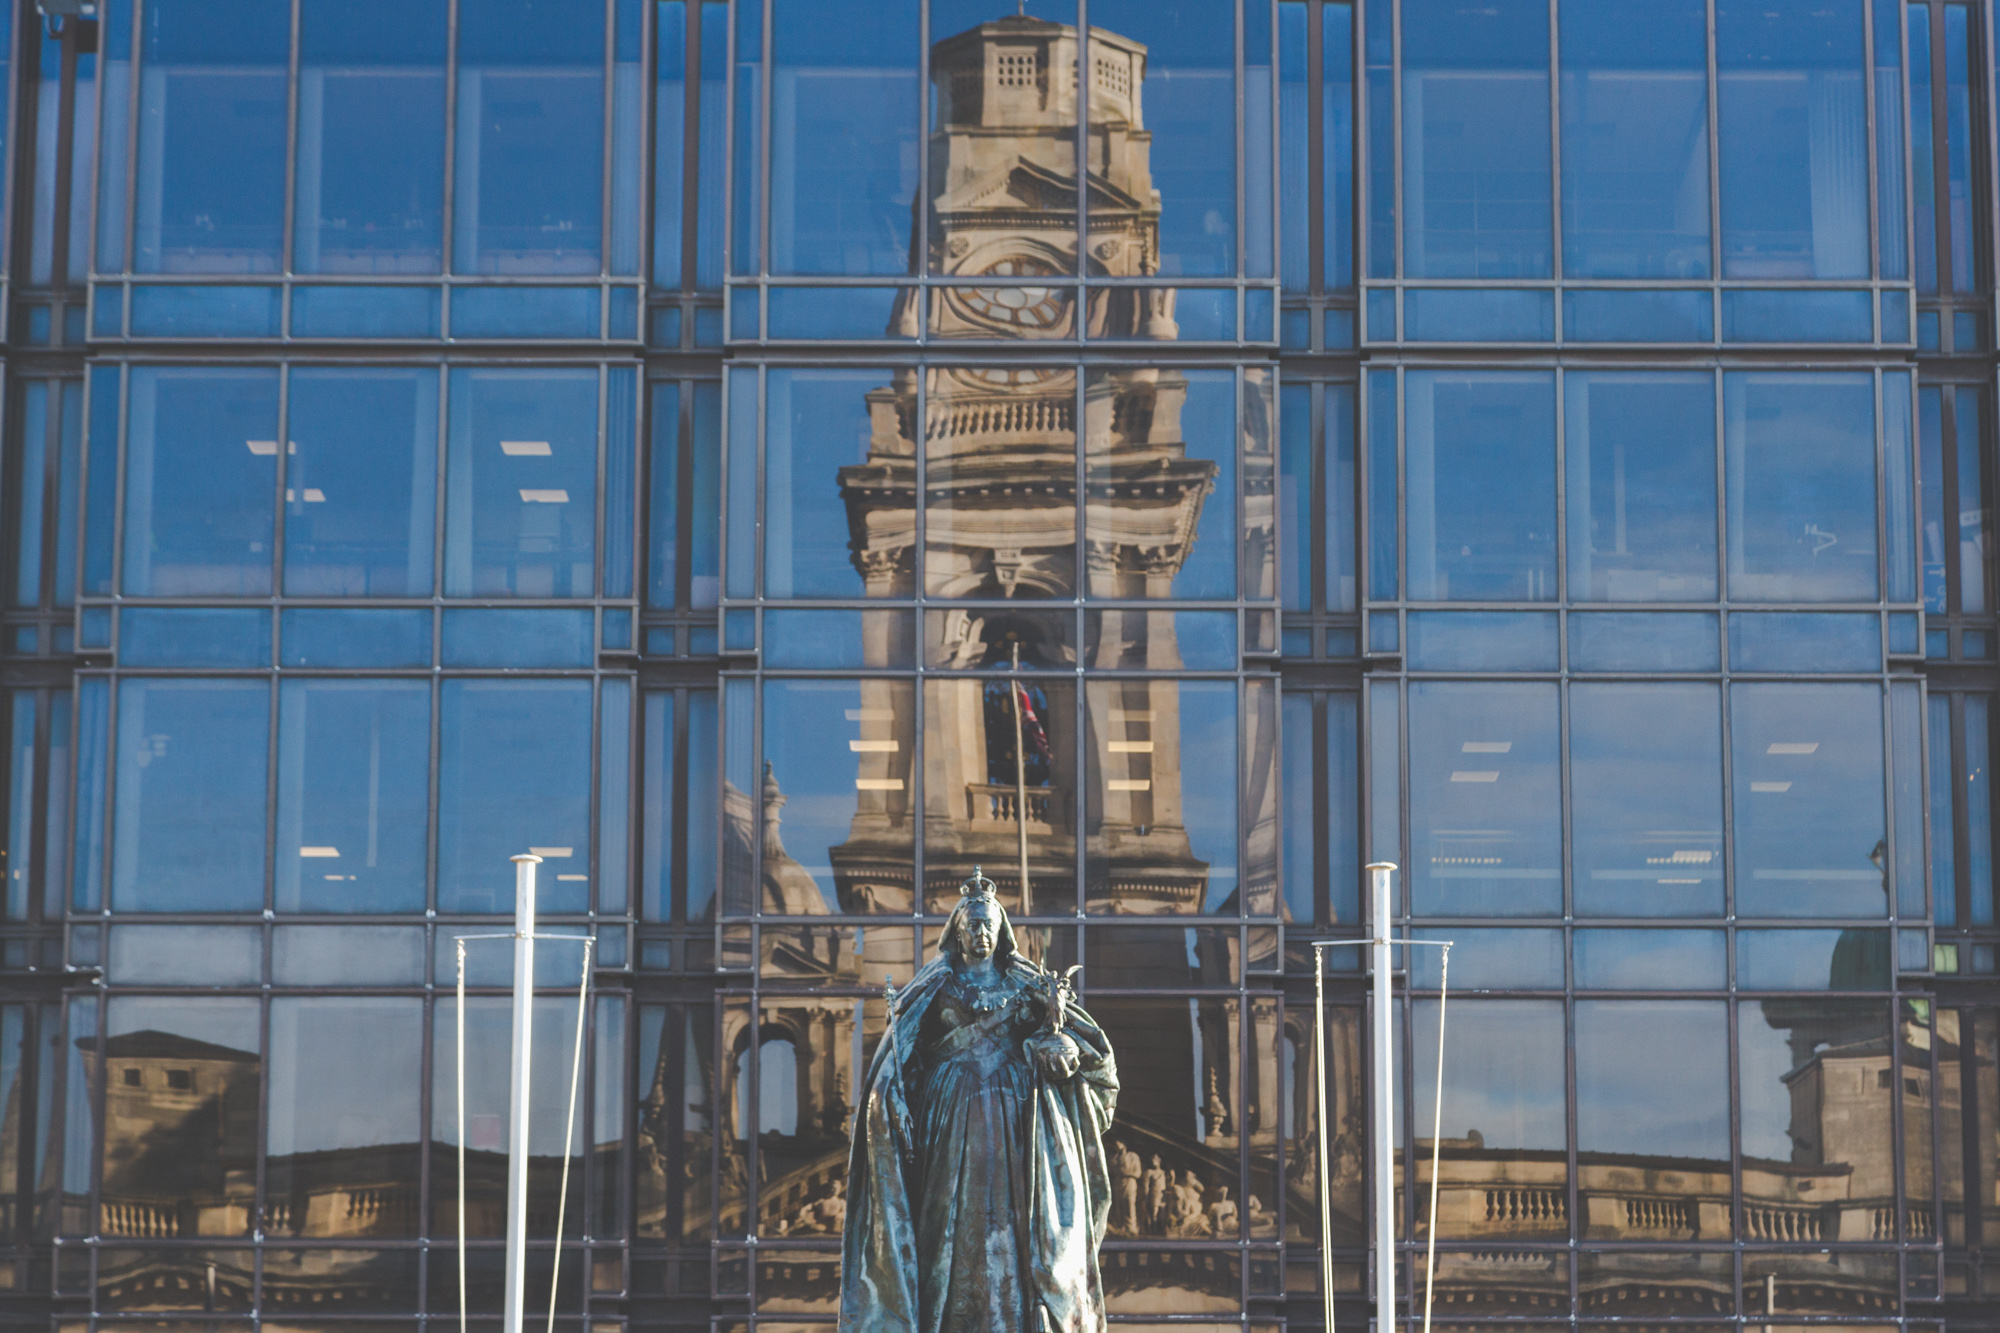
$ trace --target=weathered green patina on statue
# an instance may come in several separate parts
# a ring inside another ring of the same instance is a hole
[[[890,1004],[889,1027],[872,1061],[850,1153],[839,1333],[1101,1333],[1106,1323],[1097,1252],[1106,1230],[1111,1194],[1102,1137],[1114,1114],[1119,1085],[1111,1047],[1100,1027],[1074,1003],[1069,976],[1052,973],[1020,955],[991,881],[975,872],[945,928],[937,955]]]

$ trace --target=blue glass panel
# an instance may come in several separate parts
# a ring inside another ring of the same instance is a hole
[[[1558,667],[1558,631],[1555,613],[1457,612],[1412,612],[1409,616],[1408,666],[1411,670],[1552,671]]]
[[[734,608],[723,611],[723,645],[729,651],[753,652],[757,649],[756,630],[756,612],[749,608]]]
[[[442,629],[442,663],[447,666],[526,668],[588,667],[595,662],[593,615],[589,610],[527,610],[446,609]]]
[[[266,609],[174,609],[125,607],[121,614],[118,655],[121,665],[152,667],[254,667],[268,665],[271,653],[271,613]]]
[[[1722,294],[1723,340],[1749,343],[1772,342],[1829,343],[1833,342],[1873,342],[1872,302],[1867,291],[1725,290]]]
[[[492,369],[467,367],[452,370],[445,588],[447,596],[589,597],[594,589],[599,373],[594,369]]]
[[[289,595],[426,596],[431,593],[437,476],[438,383],[435,370],[382,367],[299,367],[292,372],[289,389],[289,444],[286,466],[285,590]]]
[[[1236,615],[1231,612],[1184,612],[1176,612],[1173,618],[1173,648],[1178,649],[1179,664],[1191,669],[1232,670],[1238,665],[1238,652]],[[1118,612],[1096,612],[1086,620],[1086,635],[1089,640],[1096,621],[1124,615]],[[1107,665],[1118,665],[1108,654],[1100,658],[1093,649],[1089,660]],[[1169,665],[1168,661],[1153,654],[1153,660],[1131,665]]]
[[[721,424],[721,385],[716,381],[703,381],[694,385],[691,440],[693,493],[691,506],[690,605],[695,608],[712,608],[718,604],[720,594],[722,433]]]
[[[91,338],[117,338],[123,336],[124,320],[125,288],[96,283],[92,288]]]
[[[919,153],[918,0],[775,0],[772,19],[771,228],[772,272],[790,274],[894,275],[910,271],[910,211],[916,190]]]
[[[1092,329],[1090,336],[1106,340],[1128,340],[1233,341],[1237,335],[1236,289],[1232,288],[1180,288],[1146,291],[1144,300],[1158,303],[1155,312],[1136,325],[1114,318],[1102,330]]]
[[[1729,592],[1733,599],[1752,601],[1874,600],[1877,595],[1874,386],[1867,373],[1731,372],[1723,377],[1729,545]]]
[[[764,686],[764,836],[781,846],[786,860],[793,862],[767,872],[763,911],[791,914],[836,910],[839,903],[832,867],[833,851],[848,843],[856,820],[873,829],[871,845],[887,849],[909,843],[911,753],[906,729],[913,714],[913,689],[907,681],[824,681],[768,681]],[[730,724],[733,738],[738,718],[732,709]],[[782,835],[775,823],[783,809]]]
[[[424,984],[426,931],[420,926],[278,925],[272,930],[272,980],[275,985],[324,986],[341,987]],[[329,1008],[336,1023],[347,1021],[357,1011]],[[399,1002],[391,1000],[378,1009],[371,1005],[361,1013],[389,1011]],[[356,1078],[356,1083],[364,1086],[380,1073],[372,1070],[369,1078]],[[348,1027],[349,1034],[371,1031],[365,1026]],[[273,1016],[284,1013],[284,1003],[280,1004]]]
[[[1390,370],[1370,370],[1367,374],[1368,407],[1368,535],[1369,597],[1391,601],[1397,596],[1399,539],[1398,402],[1397,372]]]
[[[1987,609],[1988,532],[1989,522],[1988,492],[1984,482],[1984,450],[1980,422],[1983,394],[1976,386],[1958,386],[1953,391],[1958,541],[1959,609],[1967,613],[1984,613]]]
[[[439,760],[438,903],[440,911],[510,912],[515,875],[509,857],[527,851],[545,858],[538,870],[541,906],[548,912],[577,912],[587,909],[591,840],[592,687],[588,681],[446,680],[441,687],[441,751]]]
[[[1361,844],[1360,814],[1362,807],[1361,766],[1358,693],[1332,693],[1326,696],[1327,757],[1327,785],[1323,810],[1329,837],[1329,906],[1332,923],[1360,922]],[[1328,633],[1329,655],[1334,655],[1334,633]],[[1351,641],[1346,655],[1353,656]]]
[[[630,365],[607,367],[605,381],[604,573],[601,592],[602,597],[624,599],[634,596],[638,497],[636,477],[638,466],[638,371]]]
[[[605,650],[629,650],[632,646],[633,621],[630,610],[606,608],[602,613],[600,639]]]
[[[689,691],[687,763],[687,827],[690,832],[686,854],[687,874],[681,886],[687,920],[699,920],[712,915],[719,865],[716,850],[720,840],[712,831],[718,828],[717,798],[723,787],[717,770],[720,756],[717,690],[700,689]],[[732,699],[747,697],[749,681],[732,682]],[[750,744],[746,728],[740,739],[746,753]],[[730,774],[732,781],[738,769],[733,767]]]
[[[1311,608],[1312,585],[1310,564],[1313,448],[1310,389],[1305,385],[1287,384],[1280,388],[1280,414],[1278,504],[1279,579],[1281,604],[1285,610],[1306,610]]]
[[[757,460],[758,426],[758,372],[753,368],[732,368],[729,373],[728,488],[728,594],[738,599],[756,595]]]
[[[729,70],[730,8],[726,0],[705,0],[701,3],[697,143],[697,179],[709,186],[697,191],[695,210],[697,232],[695,286],[706,291],[722,287],[725,191],[719,187],[727,167],[726,124],[729,111],[728,86]]]
[[[1933,694],[1927,700],[1930,848],[1929,852],[1931,915],[1939,927],[1957,924],[1957,832],[1953,791],[1952,698],[1944,694]]]
[[[1287,294],[1302,294],[1310,290],[1309,207],[1309,122],[1311,97],[1308,83],[1307,4],[1286,0],[1278,5],[1278,218],[1282,284]],[[1321,111],[1330,117],[1334,112],[1335,92],[1329,85]],[[1343,23],[1351,17],[1347,6],[1325,15],[1328,20]],[[1330,84],[1348,73],[1329,65],[1324,72]],[[1327,166],[1332,164],[1332,141],[1326,140]],[[1330,50],[1333,40],[1330,23],[1325,40]],[[1337,247],[1328,242],[1327,257],[1330,261]],[[1322,128],[1331,136],[1330,118]]]
[[[1902,52],[1899,18],[1903,6],[1891,0],[1875,0],[1873,8],[1877,199],[1877,227],[1880,277],[1901,279],[1908,274],[1908,235],[1905,218]]]
[[[1562,85],[1564,272],[1572,278],[1701,278],[1709,275],[1709,231],[1706,7],[1702,0],[1601,0],[1560,6]]]
[[[1368,620],[1369,653],[1394,653],[1399,651],[1399,620],[1393,611],[1369,613]]]
[[[1318,921],[1315,899],[1315,830],[1321,826],[1339,827],[1342,820],[1321,821],[1315,808],[1313,725],[1313,699],[1309,694],[1289,692],[1283,696],[1281,707],[1284,732],[1289,742],[1281,750],[1284,810],[1282,859],[1284,912],[1291,922],[1304,924]]]
[[[1243,64],[1240,117],[1244,156],[1242,167],[1244,276],[1255,279],[1274,278],[1275,243],[1273,206],[1276,177],[1273,113],[1274,84],[1273,21],[1272,0],[1242,0]],[[1270,340],[1269,331],[1252,338]]]
[[[119,685],[115,825],[112,842],[112,907],[125,911],[256,911],[264,906],[265,819],[270,693],[263,680],[126,680]]]
[[[755,341],[760,335],[761,319],[759,290],[754,287],[740,287],[730,291],[728,306],[729,339]]]
[[[1383,342],[1394,341],[1397,336],[1397,296],[1395,291],[1377,288],[1366,291],[1365,320],[1365,340],[1372,342]]]
[[[95,912],[102,904],[107,846],[106,831],[106,799],[111,787],[109,769],[110,683],[106,678],[81,678],[77,685],[77,771],[72,896],[75,909]]]
[[[1424,342],[1547,342],[1555,337],[1554,293],[1545,290],[1443,289],[1412,288],[1406,291],[1404,340]]]
[[[427,610],[352,610],[325,608],[290,608],[282,611],[280,665],[295,667],[426,667],[431,662],[431,612]]]
[[[288,65],[292,16],[283,0],[157,0],[146,9],[140,88],[135,270],[141,272],[208,273],[273,273],[281,267],[285,200]]]
[[[1903,290],[1885,290],[1881,293],[1880,308],[1880,337],[1883,344],[1908,344],[1911,340],[1910,307],[1910,294]]]
[[[1279,343],[1283,350],[1294,351],[1310,350],[1312,338],[1312,320],[1310,310],[1299,308],[1287,308],[1280,311]]]
[[[1931,55],[1931,11],[1927,5],[1907,6],[1909,45],[1909,96],[1913,152],[1911,158],[1916,266],[1916,290],[1923,295],[1935,295],[1938,291],[1934,90],[1934,73]]]
[[[1269,342],[1274,340],[1273,326],[1274,292],[1267,288],[1249,288],[1244,293],[1244,342]]]
[[[1562,989],[1564,973],[1564,944],[1561,930],[1519,929],[1452,928],[1411,931],[1411,939],[1453,942],[1449,982],[1455,995],[1460,988]],[[1422,990],[1437,990],[1443,979],[1443,950],[1439,948],[1410,949],[1410,986]]]
[[[1710,374],[1602,371],[1569,373],[1564,392],[1570,598],[1595,601],[1700,601],[1715,598],[1717,583],[1715,406],[1713,378]]]
[[[282,296],[278,287],[145,285],[132,289],[130,334],[135,337],[227,337],[255,338],[276,337],[281,329]]]
[[[1404,273],[1412,277],[1524,278],[1550,276],[1553,265],[1548,11],[1542,0],[1406,0],[1401,7],[1404,224]]]
[[[1919,430],[1919,459],[1921,482],[1922,580],[1925,611],[1939,615],[1946,613],[1948,588],[1944,490],[1945,484],[1942,407],[1943,387],[1929,385],[1918,388]]]
[[[1925,657],[1931,659],[1949,659],[1951,655],[1948,630],[1926,630],[1925,635]]]
[[[688,1],[668,0],[655,9],[655,57],[653,199],[652,280],[660,288],[680,287],[683,270],[684,141],[687,112],[686,99]]]
[[[1969,692],[1963,699],[1964,729],[1964,784],[1966,795],[1966,877],[1969,909],[1968,926],[1990,926],[1994,923],[1993,868],[1993,801],[1991,774],[1991,694]]]
[[[35,378],[24,383],[16,448],[19,498],[16,517],[14,586],[9,605],[32,607],[40,605],[42,579],[43,513],[47,497],[46,479],[48,459],[49,399],[50,381]]]
[[[1332,384],[1326,388],[1324,457],[1325,483],[1326,598],[1329,610],[1353,611],[1356,606],[1356,567],[1359,554],[1356,520],[1356,389],[1350,384]]]
[[[640,275],[640,247],[645,205],[641,189],[644,168],[643,147],[648,102],[642,85],[644,9],[655,7],[650,0],[613,0],[611,164],[608,272],[619,277]],[[615,331],[613,336],[634,337],[635,333]]]
[[[460,0],[457,17],[456,143],[454,165],[454,272],[481,274],[593,274],[599,272],[602,251],[605,17],[602,7],[551,6],[530,0]]]
[[[640,294],[638,289],[628,286],[617,286],[608,291],[607,337],[614,340],[636,340],[640,338],[639,325]]]
[[[632,680],[628,677],[606,677],[600,686],[599,792],[598,888],[597,911],[609,914],[625,913],[630,892],[630,807],[633,782],[632,759]]]
[[[374,286],[294,286],[291,301],[291,330],[294,337],[357,338],[436,338],[441,332],[442,292],[434,287]]]
[[[1555,541],[1555,426],[1554,377],[1548,373],[1547,372],[1409,371],[1406,384],[1406,445],[1408,597],[1429,600],[1553,599],[1556,594]]]
[[[1672,1160],[1716,1170],[1729,1159],[1731,1136],[1728,1008],[1720,1002],[1588,1000],[1575,1005],[1576,1129],[1579,1160],[1592,1163]],[[1659,1271],[1638,1256],[1599,1256],[1609,1273]],[[1586,1266],[1584,1279],[1595,1292],[1612,1286]],[[1678,1255],[1677,1274],[1693,1274],[1688,1258]],[[1718,1275],[1712,1261],[1702,1266],[1710,1277],[1729,1273],[1726,1259]],[[1704,1288],[1691,1281],[1668,1299],[1688,1299],[1680,1293]]]
[[[251,368],[144,366],[132,369],[124,504],[123,591],[136,595],[264,595],[271,590],[271,552],[278,429],[278,371]]]
[[[1917,342],[1919,351],[1939,351],[1941,346],[1940,320],[1938,311],[1920,311],[1917,318],[1918,337]]]
[[[662,690],[643,693],[643,730],[644,764],[640,879],[640,919],[655,922],[671,920],[673,900],[673,850],[688,839],[677,837],[674,819],[677,772],[675,761],[675,694]]]
[[[1396,138],[1393,63],[1394,59],[1394,5],[1363,5],[1364,107],[1367,139],[1365,168],[1367,193],[1366,248],[1366,274],[1373,279],[1398,276],[1396,209]],[[1382,338],[1371,308],[1369,337]]]
[[[1863,0],[1717,0],[1715,10],[1720,162],[1723,276],[1734,278],[1865,278],[1870,273]]]
[[[770,338],[785,340],[910,338],[917,335],[921,298],[917,292],[890,287],[878,288],[850,287],[823,289],[773,287],[769,293]],[[909,305],[911,317],[900,322],[897,318],[899,302]]]
[[[1569,618],[1569,667],[1574,671],[1712,671],[1720,669],[1719,629],[1713,614],[1657,612],[1601,613],[1573,613]]]
[[[907,561],[892,561],[865,579],[850,546],[849,516],[842,474],[870,463],[870,397],[891,393],[890,375],[880,370],[773,370],[769,373],[765,457],[765,591],[770,597],[863,596],[909,595],[911,570]]]
[[[1921,656],[1921,617],[1915,612],[1892,612],[1888,617],[1888,650],[1892,655]]]
[[[1357,311],[1350,309],[1328,309],[1325,316],[1324,329],[1325,347],[1330,350],[1353,348],[1356,344],[1356,327]]]
[[[1575,911],[1582,916],[1719,916],[1723,914],[1723,777],[1719,689],[1711,683],[1578,683],[1570,691],[1571,796]]]
[[[647,601],[649,606],[668,607],[675,605],[678,585],[678,552],[681,439],[679,383],[669,381],[651,385],[651,438]]]
[[[426,894],[431,689],[427,681],[339,680],[285,680],[280,687],[276,907],[283,911],[346,912],[415,912],[424,909]]]
[[[1843,930],[1740,930],[1737,934],[1738,987],[1745,990],[1792,991],[1833,990],[1888,990],[1891,977],[1890,938],[1887,930],[1847,929]]]
[[[693,338],[695,347],[720,347],[723,343],[723,313],[720,307],[701,306],[694,309]]]
[[[1882,666],[1881,628],[1878,618],[1872,613],[1737,613],[1729,617],[1730,665],[1734,671],[1784,671],[1810,673],[1879,671]]]
[[[1708,342],[1713,340],[1714,321],[1712,296],[1706,291],[1673,290],[1663,291],[1600,290],[1563,292],[1564,340],[1575,342]]]
[[[95,269],[106,274],[125,270],[128,212],[129,118],[117,110],[129,108],[132,91],[133,12],[130,0],[102,0],[99,6],[100,55],[103,65],[103,105],[114,112],[105,116],[98,159],[96,259]]]
[[[461,287],[452,291],[451,328],[453,338],[558,338],[597,339],[600,332],[600,289],[593,287],[535,287],[513,288]]]
[[[1727,986],[1727,945],[1722,930],[1653,929],[1637,930],[1586,929],[1574,933],[1574,950],[1577,988],[1592,990],[1720,990]]]
[[[1353,23],[1351,3],[1326,4],[1322,17],[1322,113],[1324,153],[1325,285],[1330,290],[1350,290],[1354,284],[1354,126]]]
[[[5,874],[5,902],[7,919],[15,921],[27,920],[30,889],[28,878],[32,860],[35,825],[33,817],[37,706],[36,693],[24,690],[12,693],[10,724],[7,739],[7,777],[8,785],[6,854],[10,865]]]
[[[263,932],[259,926],[221,926],[123,925],[110,928],[106,977],[113,983],[131,985],[187,985],[191,984],[255,986],[263,980]]]
[[[437,273],[442,271],[448,5],[445,0],[302,0],[300,11],[297,172],[293,268],[302,273]]]
[[[762,161],[764,85],[763,78],[763,14],[761,4],[735,5],[734,98],[731,123],[733,152],[728,177],[732,198],[729,271],[737,276],[762,272]],[[718,43],[713,67],[706,30],[713,16],[718,29],[728,23],[728,6],[704,7],[704,124],[709,123],[707,69],[721,65],[726,43]],[[701,178],[704,184],[722,179],[721,173],[711,174],[705,142]],[[701,281],[703,287],[721,286],[718,268],[715,282]]]
[[[1412,912],[1418,915],[1560,915],[1562,908],[1558,696],[1554,683],[1467,683],[1417,682],[1410,685],[1409,743],[1411,843],[1409,885]]]
[[[905,611],[816,610],[766,610],[764,618],[763,664],[769,668],[848,669],[870,667],[905,667],[913,665],[913,635],[911,614]]]
[[[81,627],[81,646],[85,648],[109,648],[112,643],[112,609],[108,607],[84,607],[80,617]]]
[[[1942,11],[1945,25],[1945,168],[1948,188],[1947,221],[1951,250],[1949,269],[1953,291],[1967,292],[1975,290],[1973,220],[1976,193],[1972,147],[1975,119],[1971,93],[1970,10],[1964,5],[1946,5]]]
[[[1862,684],[1751,684],[1731,686],[1736,908],[1740,916],[1881,916],[1887,913],[1882,698],[1878,686]]]
[[[60,608],[74,605],[76,592],[78,523],[83,461],[84,387],[82,381],[71,379],[62,382],[60,392],[60,417],[57,442],[59,454],[55,471],[55,543],[53,605]]]
[[[1235,16],[1230,7],[1194,0],[1099,0],[1090,10],[1093,70],[1090,115],[1101,122],[1122,123],[1151,132],[1150,184],[1159,194],[1161,211],[1154,271],[1169,275],[1226,276],[1234,274],[1237,237]],[[1141,180],[1122,165],[1111,168],[1111,184],[1134,194]],[[1122,206],[1104,198],[1114,217]],[[1138,273],[1136,266],[1113,271]],[[1261,128],[1268,144],[1268,121]],[[1269,100],[1267,81],[1260,94]]]
[[[1922,753],[1924,724],[1920,688],[1915,680],[1900,680],[1891,683],[1892,791],[1894,810],[1895,864],[1898,914],[1910,921],[1925,917],[1924,801],[1923,796],[1924,767]]]

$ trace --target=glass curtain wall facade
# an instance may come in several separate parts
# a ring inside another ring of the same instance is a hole
[[[2000,1025],[1991,779],[2000,624],[1993,600],[1995,17],[1989,0],[105,0],[5,0],[0,676],[6,830],[0,952],[0,1323],[68,1333],[366,1333],[498,1323],[506,1120],[507,951],[474,942],[459,1015],[453,937],[505,928],[513,852],[537,852],[549,928],[597,940],[591,1000],[578,1015],[576,949],[543,950],[536,1065],[560,1072],[582,1023],[582,1110],[566,1142],[560,1077],[536,1101],[530,1301],[569,1333],[833,1333],[849,1120],[893,985],[911,977],[975,866],[995,880],[1032,957],[1072,965],[1121,1058],[1103,1272],[1114,1333],[1266,1333],[1322,1327],[1317,1181],[1330,1180],[1338,1323],[1370,1319],[1371,1134],[1393,1135],[1401,1314],[1421,1321],[1435,1152],[1438,1328],[2000,1328]],[[1351,947],[1329,951],[1328,1125],[1318,1124],[1311,943],[1382,929],[1456,942],[1449,1013],[1433,956],[1397,975],[1397,1123],[1370,1123],[1367,980]],[[1369,921],[1359,883],[1366,860],[1400,865],[1392,921]],[[459,1149],[468,1160],[467,1263],[456,1250]]]

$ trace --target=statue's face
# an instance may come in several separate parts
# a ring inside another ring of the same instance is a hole
[[[997,945],[999,933],[999,910],[991,904],[979,903],[968,908],[963,919],[960,939],[965,956],[976,960],[991,957]]]

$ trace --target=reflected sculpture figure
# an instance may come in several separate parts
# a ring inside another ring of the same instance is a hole
[[[850,1157],[839,1330],[854,1333],[1102,1333],[1106,1320],[1097,1253],[1106,1229],[1112,1194],[1103,1138],[1115,1112],[1118,1084],[1112,1051],[1101,1027],[1073,1002],[1069,976],[1046,971],[1016,951],[1011,926],[990,881],[976,870],[944,929],[937,955],[889,1005],[889,1025],[871,1063]]]

